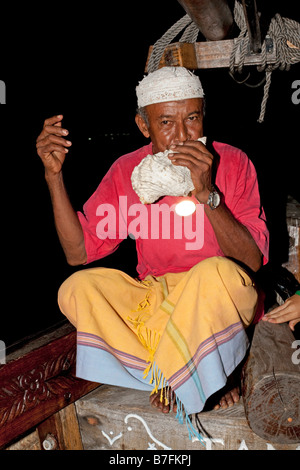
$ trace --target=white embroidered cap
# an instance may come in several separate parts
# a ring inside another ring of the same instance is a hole
[[[164,67],[162,68],[150,73],[146,76],[143,79],[136,88],[138,107],[143,107],[148,105],[162,102],[183,100],[193,98],[204,98],[204,92],[199,78],[190,71],[183,67]]]

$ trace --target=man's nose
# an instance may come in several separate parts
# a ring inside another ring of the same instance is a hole
[[[179,122],[181,123],[177,123],[176,134],[175,138],[176,142],[177,143],[181,143],[185,142],[190,139],[190,136],[187,128],[184,122]]]

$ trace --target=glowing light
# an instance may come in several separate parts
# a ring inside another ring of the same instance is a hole
[[[196,206],[194,202],[190,200],[184,200],[182,201],[176,205],[175,210],[176,214],[182,216],[186,216],[190,215],[196,210]]]

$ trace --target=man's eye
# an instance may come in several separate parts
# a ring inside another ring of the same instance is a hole
[[[167,120],[163,120],[161,123],[164,125],[167,125],[171,122]]]

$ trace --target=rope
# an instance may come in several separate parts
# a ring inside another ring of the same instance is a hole
[[[193,22],[186,28],[186,29],[182,36],[179,40],[179,42],[194,43],[196,42],[199,32],[199,29],[197,25]]]
[[[283,18],[277,13],[271,20],[267,34],[274,42],[276,49],[276,60],[274,64],[267,64],[266,42],[262,44],[261,63],[257,68],[258,71],[265,71],[265,81],[264,90],[258,122],[262,123],[264,120],[271,82],[272,72],[278,68],[281,70],[289,70],[291,65],[300,61],[300,24],[293,20],[287,18]],[[245,54],[249,47],[249,38],[242,6],[237,0],[234,7],[234,15],[235,21],[241,31],[235,43],[230,60],[230,67],[229,65],[230,75],[233,77],[235,71],[241,72],[244,64]],[[236,59],[236,55],[238,48],[242,48],[239,60],[237,65],[235,65]]]
[[[155,42],[148,64],[148,73],[152,72],[158,69],[160,61],[163,55],[165,49],[178,34],[192,22],[191,18],[187,14],[179,20],[168,30],[166,32],[159,40]]]
[[[300,24],[293,20],[286,18],[282,18],[278,13],[272,19],[266,36],[272,39],[276,48],[276,60],[274,64],[267,64],[267,55],[266,42],[262,43],[261,60],[261,64],[256,67],[259,72],[265,71],[264,90],[258,122],[263,122],[271,83],[271,76],[273,71],[278,68],[281,70],[289,70],[291,65],[300,61]],[[187,13],[186,15],[176,22],[154,45],[148,64],[148,73],[157,70],[166,47],[173,41],[178,34],[184,30],[179,42],[195,43],[199,33],[199,29]],[[230,58],[229,68],[229,72],[233,79],[236,71],[241,73],[244,65],[246,55],[249,49],[250,42],[244,14],[243,7],[239,1],[235,0],[234,11],[234,19],[240,30],[239,36],[236,38]],[[240,82],[247,84],[247,79]],[[237,59],[237,51],[239,51],[239,59]]]

